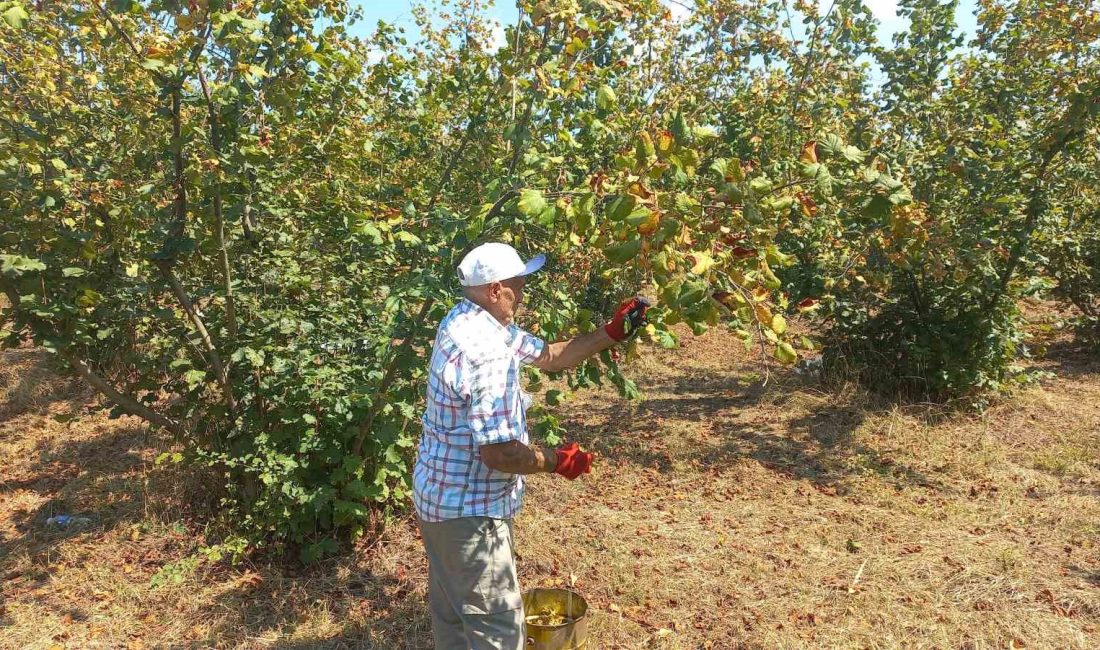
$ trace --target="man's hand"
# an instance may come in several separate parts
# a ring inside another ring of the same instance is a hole
[[[604,327],[605,332],[616,342],[621,342],[629,338],[646,325],[646,312],[651,304],[639,295],[623,302],[616,311],[613,317]]]
[[[560,474],[570,480],[574,480],[583,473],[590,473],[593,459],[592,453],[582,451],[576,441],[555,449],[557,457],[557,464],[553,472]]]

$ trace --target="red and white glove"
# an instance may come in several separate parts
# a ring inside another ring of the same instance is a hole
[[[623,302],[619,307],[610,321],[603,326],[605,331],[614,341],[621,342],[629,338],[646,325],[646,311],[651,305],[646,299],[640,296],[636,296]]]

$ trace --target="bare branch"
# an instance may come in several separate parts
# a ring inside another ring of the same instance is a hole
[[[185,432],[184,428],[177,422],[165,416],[155,412],[131,396],[120,392],[92,370],[84,360],[78,358],[71,350],[59,347],[56,353],[66,360],[81,376],[86,382],[127,413],[144,419],[150,423],[165,429],[178,436],[182,436]],[[3,283],[2,289],[11,304],[11,309],[18,310],[21,302],[19,293],[9,284]]]
[[[235,419],[237,410],[236,402],[228,380],[228,371],[215,347],[210,335],[196,309],[172,269],[172,260],[161,260],[156,262],[174,294],[203,341],[210,363],[214,370],[219,384],[225,395],[227,406],[231,416]]]
[[[181,121],[181,91],[178,85],[172,89],[171,98],[172,103],[171,112],[172,134],[173,145],[172,150],[174,169],[174,187],[175,191],[174,204],[175,219],[170,229],[170,236],[177,239],[184,238],[187,218],[188,200],[185,178],[185,164],[183,157],[181,136],[182,132]]]
[[[220,177],[216,175],[213,185],[213,195],[212,200],[215,219],[216,238],[219,251],[219,259],[222,270],[226,299],[226,318],[231,340],[236,340],[238,331],[235,301],[232,286],[232,277],[225,237],[225,226],[222,205],[222,194]],[[198,78],[207,104],[211,145],[220,163],[222,152],[222,146],[218,113],[212,100],[211,94],[201,66],[198,69]]]
[[[177,422],[165,416],[153,411],[129,395],[121,393],[93,371],[84,361],[78,358],[69,350],[59,349],[58,354],[64,358],[81,376],[88,383],[113,403],[129,414],[140,417],[152,424],[165,429],[178,436],[182,436],[185,432],[182,426]]]

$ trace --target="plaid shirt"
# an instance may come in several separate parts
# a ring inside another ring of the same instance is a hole
[[[523,477],[491,469],[481,461],[478,447],[515,440],[528,444],[528,437],[525,411],[530,399],[521,390],[520,367],[537,359],[545,347],[545,342],[512,324],[506,328],[486,311],[468,300],[463,300],[453,308],[440,324],[433,348],[426,397],[426,411],[422,419],[423,431],[414,472],[414,505],[420,518],[428,523],[473,516],[512,518],[521,505],[524,487]]]

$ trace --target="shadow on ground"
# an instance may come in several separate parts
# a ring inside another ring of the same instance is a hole
[[[1041,368],[1052,372],[1061,377],[1070,379],[1090,375],[1100,374],[1100,353],[1094,348],[1071,337],[1063,337],[1049,344],[1041,358],[1037,359],[1037,365]]]
[[[88,418],[24,446],[14,443],[36,419],[8,423],[7,441],[24,456],[0,474],[0,502],[7,501],[0,527],[0,585],[8,602],[35,601],[35,608],[65,621],[65,629],[93,624],[94,602],[73,607],[64,592],[83,586],[67,584],[63,559],[77,553],[76,562],[93,561],[108,569],[116,566],[120,583],[103,584],[104,596],[128,601],[137,593],[148,611],[174,612],[176,601],[186,604],[176,625],[176,639],[145,640],[147,646],[169,642],[174,648],[253,647],[259,639],[265,648],[425,648],[431,645],[423,568],[401,566],[393,571],[372,568],[351,550],[315,567],[302,567],[294,560],[271,559],[247,566],[203,565],[194,576],[199,593],[180,588],[163,592],[151,585],[154,575],[196,557],[204,536],[202,525],[216,506],[216,493],[195,471],[171,464],[159,465],[152,462],[162,442],[150,436],[144,426]],[[65,527],[47,524],[48,518],[63,514],[86,518],[86,522]],[[197,624],[204,630],[196,635],[178,629],[179,624]],[[7,611],[0,606],[0,627],[13,624]],[[328,620],[330,624],[317,628],[315,620]],[[213,584],[216,592],[200,593]]]
[[[363,568],[338,579],[332,576],[348,558],[338,558],[332,562],[305,569],[289,569],[283,566],[260,569],[268,578],[256,587],[244,587],[220,596],[215,609],[220,612],[233,611],[233,617],[225,623],[233,629],[214,630],[206,639],[194,642],[194,647],[213,647],[228,640],[260,639],[277,630],[279,638],[262,646],[287,650],[360,648],[384,650],[431,648],[430,622],[422,587],[423,577],[405,574],[375,573]],[[319,633],[302,633],[294,628],[306,617],[317,617],[319,608],[326,610],[323,617],[334,622],[334,627]]]
[[[620,459],[635,465],[666,471],[680,463],[717,468],[727,467],[738,459],[753,459],[773,471],[810,481],[819,487],[841,487],[850,476],[872,473],[899,486],[934,487],[938,482],[875,449],[858,443],[855,434],[874,409],[852,405],[836,396],[827,395],[815,383],[789,373],[774,373],[766,385],[762,380],[745,378],[745,373],[731,371],[729,375],[704,374],[651,379],[642,392],[658,396],[630,404],[615,400],[588,400],[563,422],[570,437],[595,450],[601,458]],[[758,419],[761,411],[775,414],[766,420]],[[809,400],[810,406],[797,406]],[[679,438],[669,433],[679,431]]]

